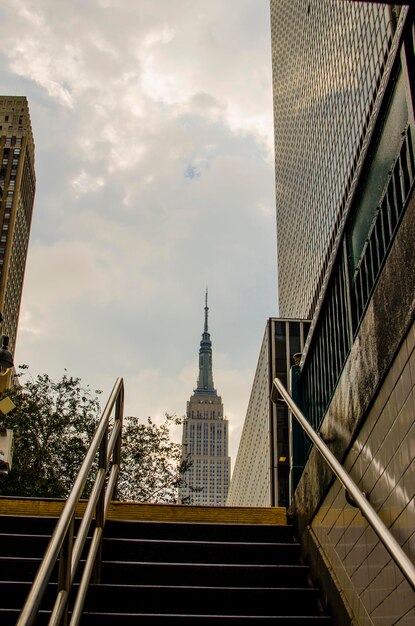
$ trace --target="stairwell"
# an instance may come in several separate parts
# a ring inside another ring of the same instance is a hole
[[[102,549],[101,582],[90,586],[81,624],[94,626],[142,624],[148,625],[187,624],[294,624],[332,625],[332,620],[320,613],[318,591],[309,584],[307,567],[301,563],[300,546],[294,539],[292,528],[285,523],[285,513],[278,509],[262,509],[161,506],[114,503],[105,527]],[[0,625],[5,626],[15,624],[56,522],[56,518],[46,514],[52,505],[44,501],[35,510],[27,500],[23,505],[0,503]],[[47,623],[51,597],[56,591],[56,573],[42,607],[37,624]]]

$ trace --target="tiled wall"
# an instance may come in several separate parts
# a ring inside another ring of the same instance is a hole
[[[415,323],[403,342],[371,409],[347,457],[345,466],[362,490],[368,493],[370,502],[410,558],[415,564]],[[330,490],[318,512],[312,521],[311,532],[323,553],[340,585],[346,604],[353,616],[354,623],[365,626],[413,626],[415,622],[415,594],[359,511],[347,504],[342,486],[336,481]]]

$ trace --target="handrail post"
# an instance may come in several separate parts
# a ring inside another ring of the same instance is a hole
[[[120,466],[121,457],[122,435],[122,428],[124,405],[124,391],[125,390],[121,389],[116,402],[114,428],[117,423],[120,423],[119,433],[117,439],[114,449],[112,461],[113,465],[117,465]],[[113,494],[113,498],[115,501],[118,497],[118,482],[117,480],[114,490]]]
[[[105,522],[105,484],[104,482],[96,507],[96,516],[95,527],[103,529]],[[107,425],[100,445],[99,454],[99,469],[107,470],[107,457],[108,435],[108,425]],[[101,574],[102,552],[102,547],[100,543],[94,565],[91,579],[94,584],[98,584],[100,582]]]
[[[113,454],[114,441],[118,442],[117,451],[119,464],[124,388],[122,378],[117,378],[92,440],[56,526],[17,622],[17,626],[32,626],[35,622],[42,600],[58,558],[60,558],[58,592],[49,622],[50,626],[57,626],[68,622],[64,616],[72,584],[84,545],[94,509],[96,514],[96,526],[85,566],[81,587],[78,592],[70,623],[75,626],[79,623],[85,598],[94,565],[99,579],[101,561],[100,556],[96,558],[100,547],[108,502],[112,495],[118,476],[118,465],[115,472],[111,470],[108,482],[107,492],[105,492],[105,477],[108,467],[107,456]],[[98,451],[99,451],[99,467],[89,501],[78,534],[73,556],[73,542],[75,511],[86,485]],[[109,421],[115,405],[116,409],[116,429],[108,451],[108,441]]]
[[[71,572],[72,552],[75,523],[75,516],[73,515],[60,552],[59,557],[58,591],[58,594],[63,591],[65,608],[64,608],[60,623],[64,626],[68,626],[68,603],[69,589],[71,585]]]

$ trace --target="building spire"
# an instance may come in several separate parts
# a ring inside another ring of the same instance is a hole
[[[208,313],[209,309],[208,304],[208,290],[206,287],[205,300],[205,307],[204,330],[200,344],[199,355],[199,375],[197,384],[197,388],[194,393],[197,395],[208,394],[217,395],[213,382],[212,363],[212,345],[208,328]]]
[[[204,333],[208,333],[208,293],[208,289],[206,286],[205,301],[205,318]]]

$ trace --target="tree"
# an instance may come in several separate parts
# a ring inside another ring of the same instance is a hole
[[[65,370],[61,379],[56,382],[46,374],[39,375],[34,379],[29,376],[16,388],[3,394],[8,396],[17,407],[2,419],[3,425],[14,430],[14,448],[12,468],[8,475],[0,479],[0,495],[36,496],[41,497],[65,497],[69,492],[88,448],[99,419],[100,409],[97,392],[92,393],[89,387],[82,387],[80,379],[69,376]],[[21,374],[28,366],[20,366]]]
[[[169,503],[177,503],[180,487],[184,481],[184,475],[191,465],[189,458],[182,459],[182,445],[171,441],[170,434],[171,426],[182,424],[182,419],[166,414],[164,421],[161,425],[156,425],[149,416],[146,423],[142,423],[137,417],[126,418],[123,429],[122,448],[122,460],[120,476],[118,486],[118,494],[120,499],[138,502]],[[184,503],[190,503],[188,498]]]
[[[0,495],[43,497],[66,497],[69,493],[96,429],[100,416],[99,391],[92,392],[88,386],[82,386],[80,378],[71,377],[65,370],[61,379],[55,382],[47,374],[39,375],[34,379],[28,374],[17,388],[2,394],[0,398],[7,395],[17,407],[8,414],[0,418],[0,424],[13,429],[15,446],[11,472],[6,476],[0,477]],[[188,459],[182,460],[181,445],[170,441],[170,427],[181,423],[181,419],[167,414],[164,421],[159,427],[149,417],[145,424],[136,417],[125,417],[124,422],[118,497],[123,500],[146,502],[176,503],[184,474],[190,465]],[[26,372],[28,366],[20,366],[20,380]]]

